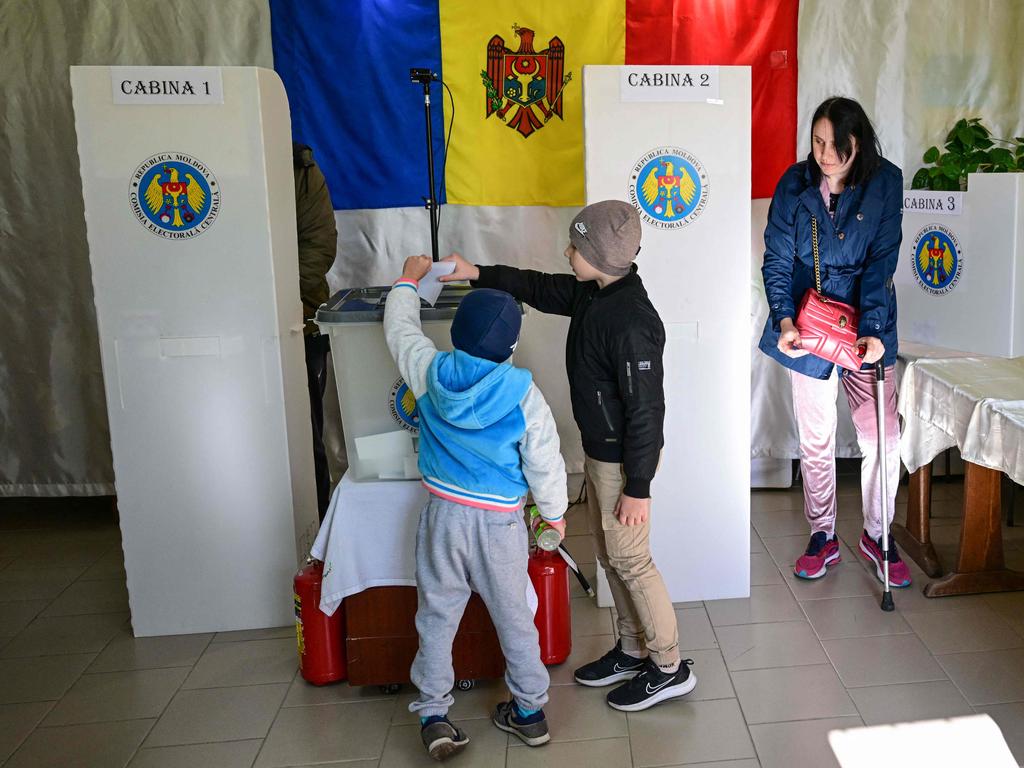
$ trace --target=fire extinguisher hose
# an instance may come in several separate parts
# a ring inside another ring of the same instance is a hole
[[[589,582],[582,573],[578,565],[566,548],[563,544],[559,544],[557,551],[569,568],[575,575],[587,595],[593,597],[595,593]]]

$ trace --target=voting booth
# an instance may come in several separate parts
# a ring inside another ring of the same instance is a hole
[[[901,258],[894,279],[897,292],[899,339],[907,341],[992,356],[1013,357],[1024,356],[1024,176],[1018,173],[969,174],[966,192],[904,191]]]
[[[238,67],[96,67],[70,68],[90,256],[132,624],[136,636],[231,630],[288,625],[293,619],[291,576],[316,535],[317,513],[298,278],[294,188],[288,103],[282,84],[274,71]]]
[[[749,67],[589,66],[583,72],[587,203],[616,198],[637,206],[643,222],[641,250],[637,259],[640,276],[665,325],[664,376],[666,405],[664,453],[652,490],[652,552],[674,602],[749,596],[750,426],[750,138],[751,84]]]

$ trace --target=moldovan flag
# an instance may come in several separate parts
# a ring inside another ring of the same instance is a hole
[[[436,177],[445,181],[439,200],[474,206],[578,206],[584,203],[582,93],[582,68],[589,64],[744,65],[752,66],[753,197],[767,197],[795,154],[797,83],[796,63],[798,0],[586,0],[405,0],[397,2],[271,0],[274,59],[289,94],[295,138],[313,146],[338,210],[421,206],[426,189],[423,95],[419,86],[409,83],[410,67],[431,67],[450,90],[451,99],[437,84],[432,89],[432,127]]]

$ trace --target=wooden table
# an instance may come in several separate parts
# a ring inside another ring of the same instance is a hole
[[[1024,589],[1024,573],[1006,568],[1002,543],[1001,480],[1004,470],[1017,480],[1022,469],[1015,461],[1017,451],[999,451],[1004,445],[1024,443],[1024,424],[1007,416],[1002,404],[1024,400],[1024,360],[976,357],[951,360],[916,360],[907,366],[900,391],[900,413],[906,424],[900,447],[906,464],[912,468],[906,526],[892,525],[894,539],[928,576],[938,579],[924,586],[924,595],[932,597]],[[952,570],[945,574],[930,538],[931,462],[936,448],[958,446],[966,464],[961,533],[957,558]]]
[[[329,613],[336,609],[345,610],[345,641],[349,684],[391,686],[409,682],[410,668],[419,645],[415,622],[417,591],[415,585],[415,544],[420,511],[428,500],[426,489],[417,481],[355,482],[347,472],[332,495],[332,501],[312,549],[312,555],[326,563],[320,608]],[[474,592],[467,604],[453,644],[453,664],[457,682],[501,677],[506,665],[495,630],[482,599]]]
[[[1005,568],[1002,538],[1001,501],[1001,472],[970,462],[965,462],[965,477],[962,522],[958,556],[952,571],[945,575],[941,564],[930,538],[931,468],[928,464],[911,474],[909,499],[906,526],[892,524],[893,537],[906,553],[931,577],[938,579],[925,585],[923,592],[926,598],[978,593],[1024,590],[1024,573]]]
[[[418,647],[418,637],[415,625],[418,592],[415,587],[390,586],[372,588],[345,598],[346,652],[349,684],[357,686],[372,685],[388,686],[410,682],[410,669]],[[502,677],[506,664],[495,629],[481,598],[474,592],[467,605],[452,647],[453,665],[456,681],[470,681]]]

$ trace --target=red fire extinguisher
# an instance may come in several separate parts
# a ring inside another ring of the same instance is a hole
[[[535,548],[529,557],[528,572],[538,598],[538,604],[535,622],[538,630],[542,662],[546,665],[560,664],[570,655],[572,643],[568,571],[568,564],[558,551],[551,551]]]
[[[297,572],[294,578],[294,599],[297,641],[301,676],[307,681],[315,685],[322,685],[346,679],[347,672],[344,645],[344,629],[343,610],[341,606],[329,617],[320,610],[321,587],[323,579],[323,563],[309,558],[306,565]]]

